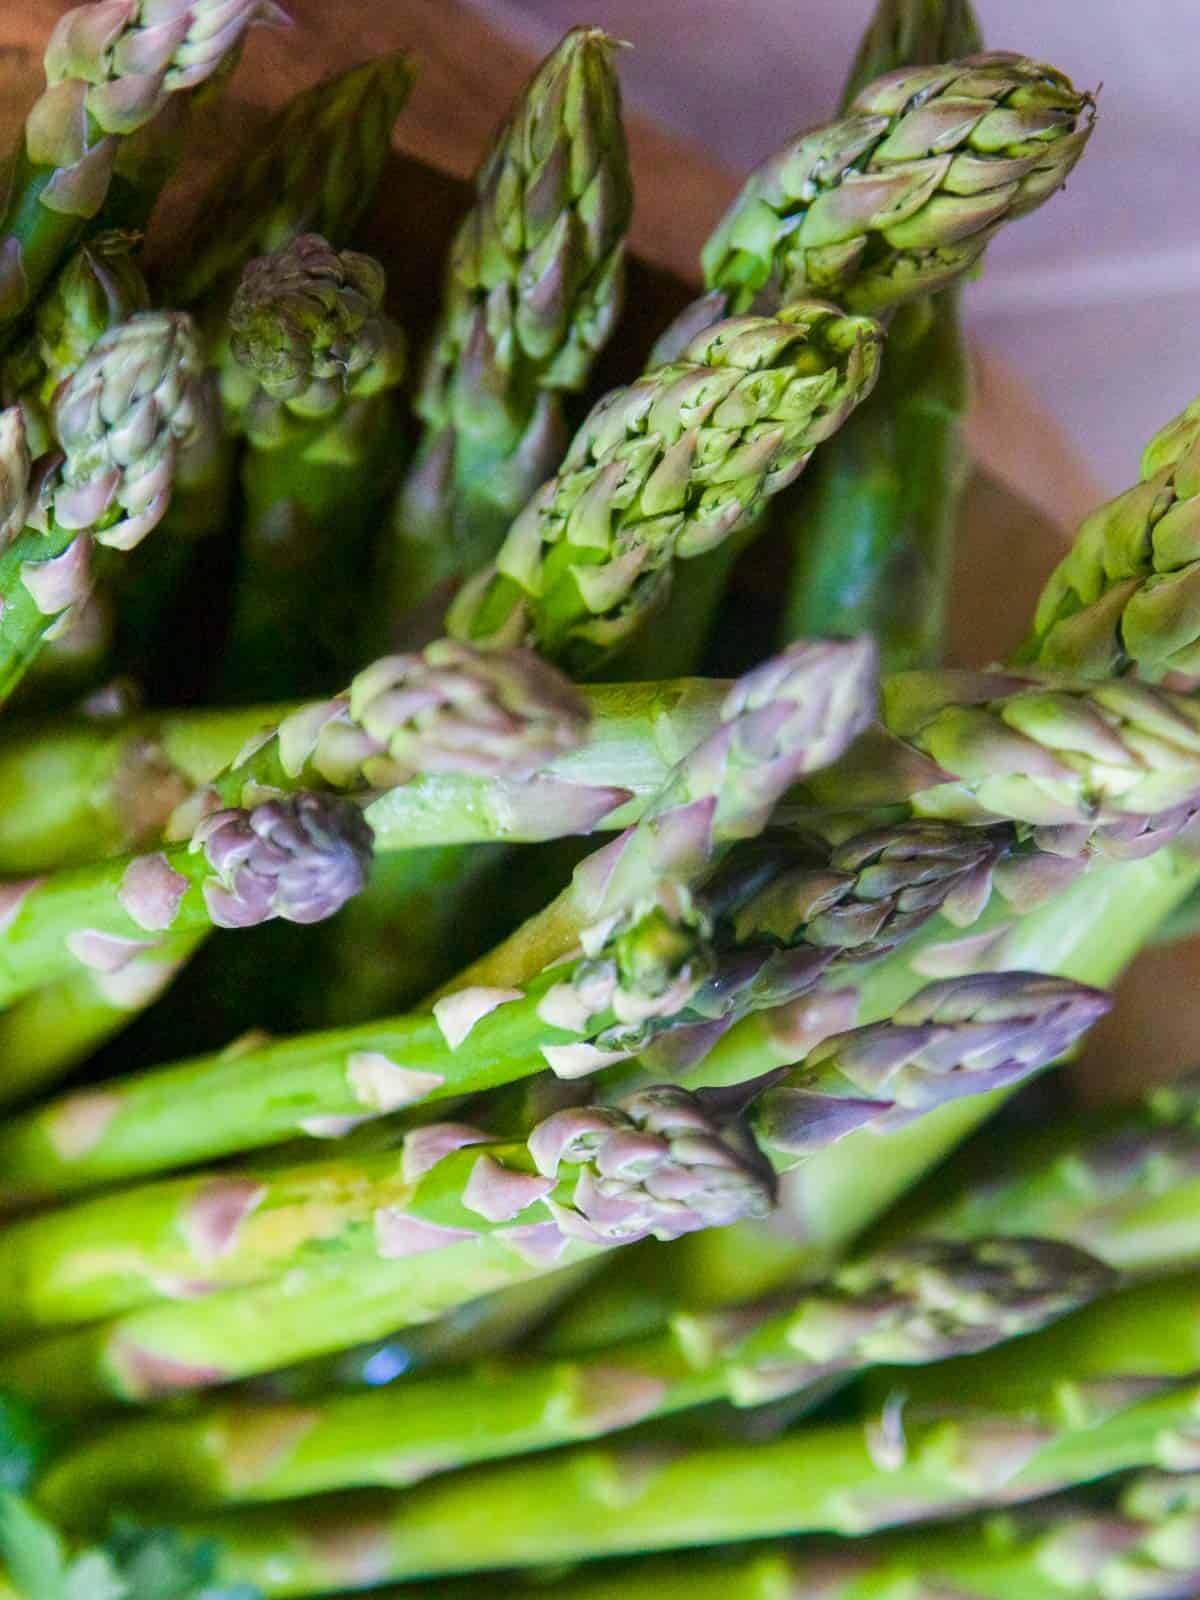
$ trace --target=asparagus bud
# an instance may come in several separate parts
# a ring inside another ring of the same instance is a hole
[[[1200,674],[1200,403],[1198,399],[1152,440],[1143,457],[1142,481],[1093,513],[1080,527],[1071,550],[1049,578],[1040,598],[1031,637],[1021,655],[1053,669],[1104,677],[1127,671],[1152,682],[1180,673],[1190,678]]]
[[[989,899],[994,868],[1012,847],[1012,831],[915,820],[857,834],[830,850],[818,839],[769,839],[735,850],[706,887],[706,899],[730,926],[736,941],[766,940],[788,946],[802,942],[837,952],[835,959],[868,960],[889,952],[938,912],[962,927],[974,921]]]
[[[239,411],[252,407],[250,425],[262,430],[275,408],[261,401],[254,407],[256,389],[300,417],[322,417],[338,409],[347,394],[362,395],[397,382],[403,368],[403,339],[398,329],[381,313],[386,282],[383,270],[373,258],[353,251],[335,252],[319,234],[303,234],[272,255],[252,260],[244,269],[230,312],[230,342],[235,364],[227,364],[222,390],[227,404]],[[254,417],[254,409],[266,410],[267,417]]]
[[[248,927],[275,917],[303,924],[324,920],[364,887],[370,862],[372,835],[359,809],[350,802],[304,793],[263,804],[250,811],[222,810],[203,819],[193,836],[192,849],[202,850],[217,879],[204,884],[205,901],[214,923],[225,928]]]
[[[862,1126],[886,1131],[958,1098],[1013,1085],[1059,1056],[1110,1007],[1108,995],[1069,980],[1031,972],[981,973],[931,984],[896,1009],[891,1019],[831,1036],[810,1053],[792,1078],[764,1091],[750,1112],[755,1135],[776,1166],[785,1169]]]
[[[614,43],[596,28],[572,28],[540,68],[494,144],[476,179],[477,199],[454,240],[445,279],[443,308],[417,408],[433,428],[453,427],[487,434],[527,424],[533,389],[572,390],[582,386],[620,311],[625,237],[632,201],[618,86],[611,59]]]
[[[875,649],[870,639],[848,641],[803,641],[760,665],[735,682],[721,710],[721,726],[679,763],[636,824],[583,862],[573,877],[572,894],[594,917],[640,893],[660,873],[695,875],[710,859],[719,843],[757,835],[783,792],[801,777],[834,761],[868,725],[877,689]]]
[[[631,1096],[614,1107],[571,1108],[554,1114],[536,1126],[527,1143],[537,1168],[544,1177],[558,1179],[561,1166],[579,1168],[570,1205],[552,1203],[551,1208],[563,1232],[595,1242],[625,1242],[650,1235],[666,1240],[693,1231],[767,1213],[773,1200],[770,1173],[754,1156],[740,1152],[722,1134],[697,1097],[684,1090],[662,1085]]]
[[[425,774],[462,774],[488,779],[523,780],[547,763],[581,746],[591,721],[589,705],[565,677],[531,653],[517,650],[482,653],[456,641],[440,639],[418,653],[381,658],[359,673],[344,694],[299,708],[252,740],[208,791],[226,804],[243,805],[267,791],[328,786],[339,790],[388,789]]]
[[[1018,55],[994,51],[941,65],[891,71],[861,90],[842,119],[795,138],[753,175],[704,249],[708,285],[730,292],[733,310],[782,304],[803,294],[827,294],[852,311],[877,311],[945,287],[972,268],[1000,226],[1035,209],[1064,183],[1090,137],[1094,102],[1055,69]]]
[[[923,813],[972,821],[1006,818],[1031,824],[1095,827],[1193,805],[1200,794],[1200,705],[1182,695],[1127,680],[1090,683],[1045,673],[913,673],[898,674],[884,683],[885,719],[888,729],[937,764],[946,782],[933,772],[913,803]]]
[[[558,475],[541,488],[514,522],[496,559],[461,591],[447,616],[450,632],[488,645],[534,641],[544,652],[587,668],[611,653],[666,596],[674,560],[695,557],[720,544],[802,470],[812,452],[870,392],[878,372],[881,329],[869,318],[849,317],[824,302],[798,301],[772,317],[731,318],[703,332],[678,359],[603,399],[580,428]]]
[[[30,507],[30,479],[31,463],[23,414],[20,406],[12,406],[0,413],[0,551],[7,547],[24,528]]]
[[[59,480],[52,490],[54,519],[64,528],[93,528],[96,541],[120,550],[130,550],[152,530],[166,510],[179,451],[196,444],[209,415],[204,399],[205,371],[190,318],[178,312],[143,311],[104,333],[60,391],[52,419],[65,456]]]

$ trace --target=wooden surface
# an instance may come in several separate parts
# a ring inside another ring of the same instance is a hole
[[[286,37],[260,30],[252,37],[231,91],[216,105],[161,229],[175,226],[213,168],[252,139],[272,107],[316,78],[381,51],[406,47],[418,66],[417,86],[396,131],[397,149],[459,176],[468,174],[533,63],[520,45],[500,35],[459,0],[285,0],[296,24]],[[954,661],[973,665],[1003,655],[1015,640],[1045,575],[1061,552],[1066,533],[1097,499],[1095,487],[1056,425],[994,353],[980,353],[970,439],[977,467],[967,499],[956,574],[951,653]],[[740,181],[705,153],[631,112],[628,123],[638,202],[632,240],[644,263],[636,266],[622,346],[606,361],[606,379],[627,376],[664,318],[683,297],[701,243]],[[1113,1082],[1125,1087],[1186,1064],[1200,1021],[1197,946],[1144,955],[1122,985],[1117,1010],[1089,1047],[1084,1070],[1094,1093]],[[384,205],[368,231],[388,265],[393,297],[418,336],[432,309],[441,251],[463,203],[463,188],[410,162],[400,161],[385,186]],[[37,87],[43,41],[63,7],[60,0],[3,0],[0,4],[0,140],[10,142]]]

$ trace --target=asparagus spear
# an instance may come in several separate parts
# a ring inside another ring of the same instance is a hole
[[[253,23],[286,20],[270,0],[181,0],[162,12],[140,0],[117,0],[113,3],[81,5],[66,13],[56,25],[45,54],[46,87],[26,119],[0,226],[0,337],[8,335],[104,204],[120,145],[161,111],[167,96],[197,87],[218,72]]]
[[[134,548],[162,519],[177,465],[190,445],[202,443],[204,378],[189,319],[174,313],[142,312],[104,333],[55,397],[54,426],[64,456],[60,464],[49,461],[33,506],[22,480],[25,451],[19,414],[6,412],[0,447],[6,465],[0,475],[10,487],[4,508],[7,537],[0,559],[0,694],[10,696],[51,627],[64,625],[114,554]]]
[[[1157,434],[1144,451],[1141,482],[1094,512],[1081,526],[1072,547],[1051,575],[1040,598],[1031,633],[1017,659],[1034,660],[1056,669],[1099,676],[1128,672],[1149,681],[1194,679],[1197,672],[1196,560],[1192,534],[1200,505],[1200,399]]]
[[[1086,146],[1092,127],[1093,101],[1053,68],[1010,53],[992,52],[941,65],[901,67],[859,90],[842,119],[799,136],[760,168],[737,197],[703,253],[707,282],[732,296],[732,310],[779,305],[806,294],[827,294],[851,311],[876,312],[944,288],[975,266],[994,233],[1008,221],[1029,213],[1061,187]]]
[[[865,31],[842,91],[841,104],[843,110],[853,104],[857,96],[879,77],[906,67],[923,67],[978,54],[982,48],[979,26],[969,0],[880,0]]]
[[[198,824],[189,841],[156,853],[115,859],[3,885],[5,914],[0,936],[0,1000],[9,1001],[80,967],[99,972],[116,973],[133,957],[160,944],[162,935],[185,936],[209,927],[249,927],[276,916],[307,924],[331,915],[364,883],[372,845],[370,830],[353,804],[303,792],[280,800],[269,800],[251,809],[228,808],[210,813]]]
[[[844,1267],[823,1287],[719,1316],[679,1316],[665,1334],[612,1346],[576,1361],[513,1360],[479,1364],[375,1392],[331,1396],[303,1404],[263,1406],[237,1400],[205,1406],[188,1418],[151,1418],[118,1423],[62,1456],[40,1483],[39,1502],[54,1516],[90,1523],[118,1504],[180,1508],[287,1498],[351,1487],[408,1483],[441,1471],[590,1437],[723,1398],[745,1407],[878,1360],[919,1364],[977,1350],[1036,1329],[1108,1287],[1109,1273],[1080,1251],[1028,1238],[952,1246],[927,1241]]]
[[[302,231],[320,233],[337,249],[349,243],[356,225],[372,204],[388,153],[390,132],[410,92],[414,72],[403,52],[392,52],[323,80],[299,94],[278,111],[250,154],[241,153],[216,179],[197,210],[203,225],[202,236],[192,235],[168,271],[165,298],[172,304],[189,307],[206,301],[206,316],[224,301],[245,261],[278,250]]]
[[[611,39],[595,28],[574,28],[541,65],[492,145],[476,176],[476,202],[458,229],[446,266],[441,317],[435,329],[417,404],[425,433],[397,498],[382,560],[382,594],[373,624],[379,643],[425,641],[428,628],[459,580],[495,555],[510,521],[557,465],[565,440],[561,396],[582,388],[619,315],[623,291],[625,236],[633,203]]]
[[[401,1155],[255,1180],[245,1176],[138,1191],[11,1227],[5,1234],[15,1315],[22,1282],[33,1282],[45,1316],[88,1317],[122,1305],[134,1308],[98,1325],[0,1360],[0,1380],[25,1398],[86,1406],[108,1394],[130,1399],[223,1381],[379,1336],[399,1324],[420,1322],[482,1293],[571,1263],[592,1250],[654,1234],[661,1238],[762,1213],[759,1201],[682,1226],[646,1219],[644,1199],[625,1190],[631,1180],[672,1208],[673,1181],[658,1177],[659,1147],[630,1136],[651,1108],[691,1129],[736,1120],[737,1142],[763,1196],[771,1193],[769,1174],[803,1161],[818,1143],[778,1115],[779,1097],[830,1078],[802,1066],[782,1085],[775,1074],[711,1105],[676,1087],[652,1086],[610,1106],[570,1106],[538,1122],[523,1145],[489,1145],[479,1171],[478,1152],[448,1156],[488,1137],[463,1124],[427,1124],[408,1135]],[[1095,1019],[1099,997],[1080,986],[1014,974],[990,981],[985,1004],[979,986],[935,987],[926,1004],[940,1019],[924,1029],[894,1025],[904,1062],[887,1085],[897,1105],[920,1111],[1046,1063]],[[632,1007],[632,1027],[642,1033],[695,983],[691,965],[679,967],[678,937],[660,922],[651,931],[652,999]],[[114,1110],[100,1090],[76,1104],[77,1145],[103,1141]],[[847,1064],[882,1053],[877,1029],[844,1036],[838,1059]],[[242,1290],[137,1309],[148,1298],[242,1282]],[[394,1088],[376,1057],[351,1067],[360,1086]],[[423,1172],[435,1161],[433,1190],[451,1209],[427,1210]],[[338,1239],[344,1258],[305,1250],[312,1238]],[[488,1234],[469,1213],[518,1226],[516,1233]],[[707,1164],[712,1138],[692,1141]],[[582,1162],[592,1175],[577,1183],[571,1170]],[[215,1247],[205,1219],[221,1219]],[[95,1259],[95,1237],[106,1239],[104,1259]],[[565,1209],[560,1187],[575,1184]],[[750,1099],[750,1121],[738,1115]],[[513,1184],[505,1169],[526,1177]]]
[[[766,1442],[656,1452],[640,1443],[606,1448],[592,1445],[467,1470],[400,1490],[358,1492],[324,1500],[238,1509],[182,1525],[185,1534],[217,1539],[221,1579],[259,1582],[268,1598],[313,1595],[347,1584],[373,1585],[489,1568],[530,1567],[577,1559],[819,1531],[858,1535],[892,1525],[942,1518],[999,1498],[1012,1503],[1131,1467],[1192,1460],[1200,1391],[1189,1385],[1135,1406],[1114,1419],[1088,1428],[1052,1428],[970,1412],[966,1395],[957,1395],[940,1420],[905,1427],[903,1443],[878,1424],[853,1422],[809,1428]]]
[[[881,329],[871,318],[846,316],[824,302],[799,299],[772,317],[729,318],[700,333],[673,363],[654,368],[634,384],[602,399],[577,433],[557,477],[544,484],[512,525],[498,556],[463,588],[447,615],[450,632],[490,645],[529,641],[574,668],[590,671],[634,632],[667,595],[673,563],[716,548],[802,470],[812,452],[869,393],[877,375]]]
[[[867,1600],[878,1595],[897,1600],[1067,1600],[1070,1596],[1138,1597],[1142,1600],[1189,1600],[1200,1588],[1200,1522],[1195,1509],[1196,1475],[1183,1474],[1134,1480],[1116,1509],[1060,1502],[1022,1514],[999,1513],[937,1530],[877,1537],[854,1546],[764,1545],[655,1558],[576,1571],[557,1582],[504,1583],[507,1600],[688,1600],[772,1600],[793,1595],[815,1600]],[[476,1585],[424,1591],[451,1600],[475,1600],[494,1591],[494,1580],[485,1577]],[[380,1600],[404,1600],[404,1589],[391,1591]]]

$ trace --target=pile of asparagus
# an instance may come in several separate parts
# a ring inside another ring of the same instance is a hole
[[[1149,441],[1137,483],[1084,522],[1006,662],[950,671],[941,654],[970,388],[957,299],[994,235],[1062,190],[1093,129],[1094,98],[1037,57],[984,49],[968,0],[880,0],[834,117],[786,141],[749,179],[702,252],[700,293],[642,350],[621,323],[631,187],[613,40],[579,26],[540,65],[483,158],[448,254],[435,323],[412,326],[361,230],[396,190],[389,141],[414,76],[402,54],[367,63],[302,92],[213,188],[148,280],[141,245],[161,192],[273,0],[95,0],[62,15],[10,171],[0,251],[0,965],[0,1600],[269,1600],[422,1583],[397,1594],[954,1600],[1200,1596],[1200,1080],[1183,1078],[1134,1107],[1084,1115],[1048,1069],[1109,1009],[1108,986],[1162,926],[1187,926],[1200,880],[1200,401]],[[593,370],[611,344],[632,378],[598,397]]]

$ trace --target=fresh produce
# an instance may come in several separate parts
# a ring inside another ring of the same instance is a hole
[[[787,141],[751,175],[655,327],[656,279],[626,255],[634,192],[616,42],[583,18],[531,73],[452,216],[433,217],[424,178],[389,143],[419,68],[399,49],[301,89],[185,212],[155,204],[214,120],[251,24],[284,20],[270,0],[95,0],[61,16],[11,162],[0,224],[0,1559],[0,1600],[256,1600],[378,1591],[465,1600],[487,1593],[890,1600],[1179,1599],[1200,1591],[1200,1124],[1194,1075],[1125,1107],[1082,1112],[1052,1073],[1112,1004],[1108,990],[1145,943],[1183,930],[1200,894],[1200,702],[1192,529],[1200,492],[1200,414],[1192,404],[1146,446],[1140,482],[1083,522],[1006,662],[944,662],[970,387],[959,309],[992,239],[1059,191],[1090,143],[1096,96],[1035,55],[985,49],[969,0],[878,0],[833,119]]]

